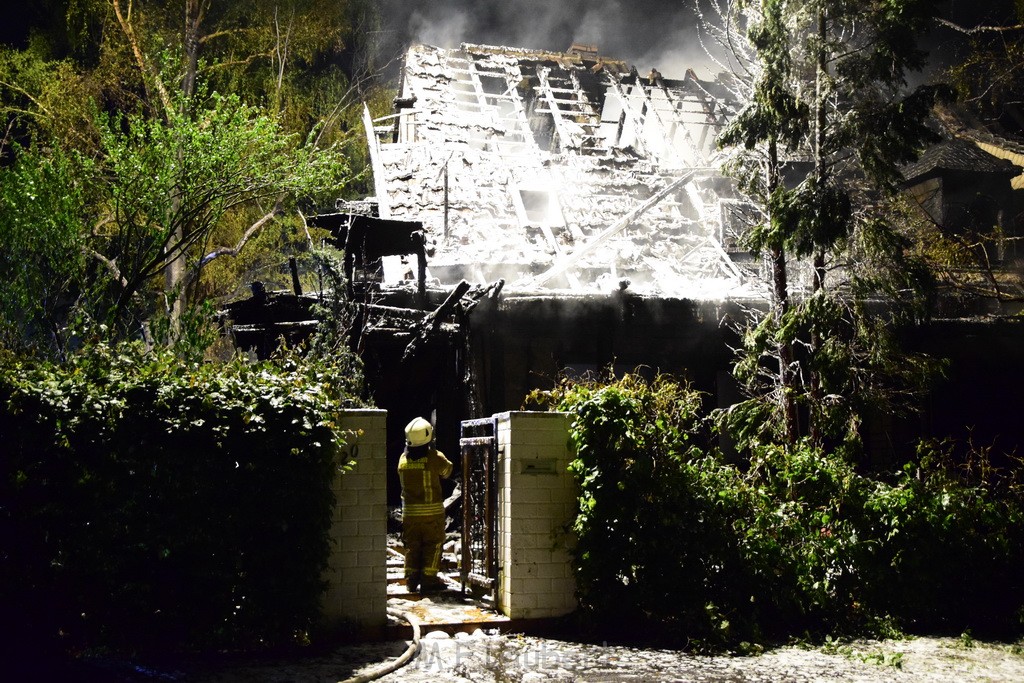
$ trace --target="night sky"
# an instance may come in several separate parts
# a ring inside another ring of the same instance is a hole
[[[27,2],[16,2],[14,3],[4,3],[11,6],[4,7],[4,15],[0,23],[0,43],[20,48],[24,47],[32,23],[38,20],[39,13]]]

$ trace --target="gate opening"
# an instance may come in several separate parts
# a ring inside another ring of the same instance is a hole
[[[497,584],[498,571],[497,554],[497,509],[498,505],[497,486],[497,418],[490,418],[462,421],[460,443],[462,462],[462,549],[459,569],[463,593],[467,591],[494,601]]]

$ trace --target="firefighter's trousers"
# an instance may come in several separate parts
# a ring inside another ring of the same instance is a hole
[[[440,567],[442,547],[445,537],[445,518],[443,514],[433,514],[420,516],[403,516],[403,541],[405,548],[405,576],[407,583],[418,585],[424,578],[429,582],[437,576]]]

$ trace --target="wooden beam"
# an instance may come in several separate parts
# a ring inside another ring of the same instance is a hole
[[[384,167],[381,158],[380,143],[367,105],[365,103],[362,118],[366,134],[371,161],[371,165],[374,177],[375,192],[378,205],[378,210],[380,218],[392,218],[389,196],[386,187]]]
[[[453,310],[456,305],[469,290],[471,285],[462,279],[440,306],[430,313],[423,319],[418,332],[405,348],[402,359],[404,361],[416,355],[419,345],[427,342],[440,326],[443,318]]]
[[[580,248],[560,259],[546,271],[534,277],[522,280],[515,284],[519,287],[539,286],[544,284],[555,277],[564,273],[586,255],[634,222],[638,218],[679,187],[692,181],[696,174],[694,170],[681,176],[618,220]]]

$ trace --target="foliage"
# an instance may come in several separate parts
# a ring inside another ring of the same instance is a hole
[[[5,125],[4,144],[11,139],[20,140],[25,148],[35,144],[58,145],[65,149],[75,149],[87,155],[94,147],[97,140],[90,103],[97,95],[95,83],[83,78],[71,61],[47,59],[36,50],[15,50],[0,46],[0,114]],[[16,155],[17,150],[0,148],[4,157]]]
[[[331,368],[335,377],[342,383],[342,391],[345,396],[358,397],[364,395],[365,386],[362,360],[356,351],[359,341],[351,339],[356,323],[357,309],[347,297],[343,263],[336,251],[325,248],[312,251],[311,258],[321,278],[321,283],[318,303],[313,306],[312,311],[318,321],[318,326],[305,348],[305,355],[314,362]]]
[[[283,2],[211,3],[199,0],[156,1],[78,0],[50,3],[39,14],[25,49],[0,48],[0,119],[5,129],[0,158],[6,164],[32,152],[28,163],[57,165],[62,157],[91,161],[65,169],[70,181],[36,197],[36,214],[59,213],[70,200],[80,203],[80,221],[64,225],[66,237],[87,255],[86,282],[69,286],[65,298],[83,304],[85,317],[105,324],[113,338],[134,337],[166,316],[172,322],[165,339],[174,343],[187,310],[202,310],[205,298],[234,292],[253,269],[311,247],[300,213],[334,200],[366,164],[358,123],[360,98],[383,104],[386,90],[379,86],[379,57],[372,27],[379,18],[371,1],[288,0]],[[50,354],[64,353],[70,320],[51,307],[45,321],[6,328],[32,332],[32,339],[6,339],[10,345],[40,349],[39,338],[48,340]],[[23,211],[28,200],[10,192],[12,213]],[[89,188],[87,193],[61,195],[64,186]],[[244,251],[247,257],[232,265],[220,265],[236,257]]]
[[[574,528],[578,538],[574,560],[580,604],[588,616],[623,635],[663,637],[675,644],[749,649],[750,644],[806,634],[891,635],[896,629],[942,629],[958,633],[967,627],[1005,634],[1020,630],[1024,593],[1024,494],[1020,477],[1024,470],[992,471],[986,454],[977,452],[970,468],[954,468],[946,446],[926,443],[912,463],[882,478],[863,475],[839,452],[825,452],[804,441],[791,448],[766,444],[755,449],[745,467],[727,463],[709,443],[697,393],[662,376],[650,382],[628,374],[619,380],[563,382],[545,397],[551,407],[571,414],[570,436],[577,456],[570,466],[581,490]]]
[[[888,327],[926,314],[932,288],[927,269],[914,260],[909,242],[900,236],[888,203],[902,179],[898,170],[936,137],[923,123],[935,101],[946,92],[939,86],[906,87],[906,74],[924,66],[924,53],[917,49],[914,37],[926,29],[936,7],[926,0],[897,0],[880,8],[875,2],[748,0],[737,3],[726,24],[743,30],[725,36],[737,65],[737,94],[746,105],[717,138],[732,156],[728,166],[741,188],[761,209],[761,217],[746,231],[745,245],[768,263],[766,283],[773,297],[769,311],[753,315],[738,353],[737,375],[750,396],[728,415],[727,424],[747,426],[737,434],[743,447],[769,442],[795,443],[806,435],[817,445],[858,439],[859,407],[845,390],[854,389],[868,403],[902,405],[927,373],[928,360],[914,357],[912,372],[902,373],[893,389],[885,386],[885,370],[898,367],[899,352]],[[878,316],[876,301],[885,305],[889,319]],[[750,427],[775,423],[768,430]]]
[[[87,266],[84,248],[90,188],[85,180],[90,175],[91,163],[73,153],[66,154],[56,149],[50,155],[34,148],[19,151],[13,165],[0,169],[0,242],[5,246],[0,253],[0,282],[4,282],[0,299],[0,343],[9,347],[64,347],[63,327],[79,298],[86,293]]]
[[[703,636],[713,629],[703,609],[734,577],[719,575],[715,568],[730,568],[721,555],[736,550],[723,543],[726,518],[712,501],[701,498],[695,489],[710,476],[722,490],[730,488],[726,482],[738,474],[728,469],[709,467],[696,440],[701,399],[699,393],[659,375],[650,384],[634,374],[615,382],[563,382],[549,399],[554,408],[572,413],[570,436],[577,455],[569,466],[580,486],[579,507],[573,529],[577,536],[575,571],[579,604],[607,619],[620,619],[632,626],[649,619],[675,626],[674,632],[688,632],[696,625]]]
[[[956,27],[957,31],[969,34],[969,44],[962,54],[962,58],[948,69],[950,81],[956,88],[961,102],[982,121],[1012,133],[1019,133],[1022,127],[1019,108],[1019,95],[1024,83],[1024,5],[1015,1],[1012,7],[992,8],[1004,14],[984,23],[995,25],[974,27]],[[944,37],[957,35],[947,30],[942,33]]]
[[[244,205],[271,206],[285,196],[307,197],[332,190],[348,170],[334,149],[320,150],[308,144],[300,145],[273,120],[234,97],[212,93],[209,98],[185,99],[168,116],[168,120],[131,115],[121,119],[108,119],[102,129],[109,226],[101,236],[102,251],[116,266],[116,275],[122,283],[117,304],[123,308],[148,280],[162,273],[170,262],[180,259],[195,246],[208,247],[211,234],[227,212]],[[195,259],[192,267],[201,267],[205,260]]]
[[[850,645],[841,645],[839,641],[828,636],[825,640],[822,650],[828,654],[839,654],[850,659],[880,666],[885,666],[902,670],[904,661],[904,653],[889,651],[877,648],[867,651],[863,651]]]
[[[1022,627],[1024,616],[1024,491],[1020,458],[1013,458],[1013,470],[993,470],[987,452],[973,451],[966,462],[958,463],[953,459],[954,444],[925,443],[920,446],[917,460],[904,466],[890,486],[879,486],[866,505],[873,526],[872,533],[879,538],[878,557],[889,571],[886,583],[872,586],[874,601],[884,597],[902,619],[957,633],[967,628],[984,631]]]
[[[768,359],[766,351],[780,341],[800,347],[793,359],[816,372],[818,396],[791,388],[794,404],[830,443],[855,447],[859,445],[862,417],[883,406],[893,414],[902,415],[911,411],[932,380],[945,372],[946,362],[902,349],[892,328],[911,323],[893,311],[878,312],[882,304],[869,300],[821,295],[813,297],[789,309],[779,318],[765,316],[756,324],[742,329],[733,375],[751,398],[729,407],[717,415],[719,424],[733,436],[742,448],[789,441],[779,416],[780,393],[787,390],[776,383],[777,364]],[[812,336],[821,340],[812,356],[804,346]]]
[[[138,324],[170,305],[160,303],[158,278],[172,262],[199,246],[207,253],[214,232],[228,213],[251,209],[276,213],[282,201],[331,192],[348,170],[337,149],[317,149],[284,133],[276,122],[234,97],[215,94],[183,101],[166,120],[136,115],[101,117],[99,161],[85,160],[78,153],[35,149],[21,151],[13,167],[3,170],[0,211],[5,219],[2,231],[12,248],[3,263],[6,306],[2,321],[11,348],[29,345],[43,337],[54,351],[63,352],[72,302],[78,302],[92,319],[106,323],[116,335],[137,335]],[[189,260],[195,274],[215,253]],[[164,297],[171,302],[183,293],[168,292]]]
[[[125,647],[240,646],[285,642],[315,624],[327,556],[333,481],[345,436],[335,425],[337,410],[349,401],[329,369],[284,358],[272,363],[250,363],[240,359],[222,366],[184,362],[167,353],[145,354],[138,345],[96,346],[74,356],[65,368],[4,355],[0,361],[0,436],[3,440],[0,519],[6,544],[0,563],[6,632],[17,622],[29,644],[52,642],[60,633],[63,647],[106,644]]]

